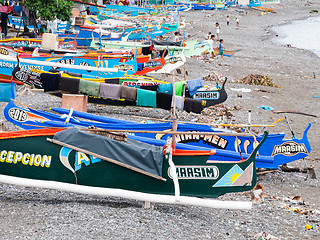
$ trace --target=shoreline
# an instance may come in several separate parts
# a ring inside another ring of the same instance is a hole
[[[273,28],[277,28],[283,26],[289,25],[294,23],[295,22],[304,21],[315,18],[320,19],[320,15],[316,15],[318,16],[311,16],[303,18],[295,19],[291,20],[290,22],[276,25],[272,26],[268,29],[268,31],[273,33],[274,35],[279,34],[279,30],[278,32]],[[306,50],[313,54],[317,57],[320,58],[320,53],[319,51],[319,55],[313,51],[309,49],[305,48],[296,47],[291,45],[292,48],[294,48],[302,50]],[[274,36],[270,36],[270,40],[276,43],[276,44],[280,44],[280,45],[284,46],[287,44],[278,42],[275,40],[279,37]],[[282,38],[286,38],[288,36],[286,35]]]

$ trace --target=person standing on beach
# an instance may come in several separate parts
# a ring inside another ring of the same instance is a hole
[[[221,29],[219,24],[217,21],[216,26],[216,30],[217,40],[219,40],[220,29]]]
[[[218,53],[221,57],[221,61],[223,58],[223,52],[224,48],[223,43],[223,39],[220,39],[219,43],[220,41],[219,46],[219,53]]]
[[[10,24],[10,21],[8,17],[8,14],[6,13],[1,13],[1,30],[2,28],[1,33],[3,33],[5,37],[6,35],[7,37],[7,26],[8,20]]]
[[[88,7],[84,10],[80,12],[85,12],[87,15],[91,15],[90,7]]]
[[[226,23],[228,27],[230,23],[230,21],[229,16],[227,16],[227,18]]]
[[[211,35],[210,38],[210,40],[212,40],[211,44],[212,58],[214,58],[216,56],[214,52],[215,46],[216,48],[215,43],[215,35]]]
[[[239,18],[237,16],[236,21],[236,27],[239,28]]]

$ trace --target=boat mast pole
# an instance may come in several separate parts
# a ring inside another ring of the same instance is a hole
[[[176,132],[177,130],[178,120],[176,114],[176,107],[175,103],[176,105],[175,92],[175,82],[174,73],[173,71],[172,78],[172,85],[173,91],[172,95],[173,99],[172,97],[173,111],[172,122],[172,126],[173,132]],[[176,134],[172,134],[172,148],[175,149],[175,142],[176,144],[175,138]]]

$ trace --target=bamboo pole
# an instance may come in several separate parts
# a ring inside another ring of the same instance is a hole
[[[249,127],[247,126],[254,127],[275,127],[275,125],[274,124],[279,122],[285,119],[286,118],[281,118],[271,124],[250,124],[252,125],[244,124],[226,124],[220,123],[222,124],[208,123],[201,123],[186,121],[178,121],[181,123],[186,123],[198,125],[217,126],[234,127]],[[139,116],[131,115],[131,117],[136,118],[147,119],[159,121],[164,122],[172,122],[172,120],[158,119],[156,118]]]
[[[177,130],[178,121],[177,119],[176,112],[176,108],[175,103],[176,105],[175,92],[175,83],[174,72],[173,72],[172,76],[173,92],[173,96],[172,94],[173,100],[172,98],[173,109],[173,113],[172,120],[173,118],[172,122],[173,120],[172,128],[173,132],[176,132]],[[172,134],[172,148],[175,149],[175,143],[176,145],[175,136],[176,134]]]
[[[104,129],[96,128],[94,129],[82,129],[80,130],[91,131],[95,131],[100,130],[98,131],[117,132],[122,132],[141,133],[154,133],[163,134],[178,135],[182,134],[191,135],[208,135],[227,136],[241,136],[245,137],[252,136],[252,134],[246,133],[241,133],[223,132],[185,132],[173,131],[169,132],[165,131],[157,131],[139,130],[128,130],[110,129]]]
[[[170,131],[172,132],[164,131],[158,131],[138,130],[129,130],[109,129],[96,128],[92,129],[86,128],[82,128],[79,130],[88,131],[99,131],[104,132],[102,131],[109,132],[122,132],[141,133],[146,133],[167,134],[173,135],[174,134],[199,135],[207,135],[226,136],[235,136],[250,137],[254,135],[252,134],[246,133],[218,132],[183,132],[175,131],[177,132]],[[40,128],[40,127],[48,129],[68,129],[71,127],[48,127],[44,126],[44,127],[36,125],[28,124],[23,124],[23,125],[36,127]]]
[[[90,194],[99,196],[110,197],[118,197],[132,199],[142,201],[147,201],[157,203],[173,204],[186,205],[191,205],[195,206],[212,208],[229,209],[237,209],[248,210],[252,208],[252,201],[223,201],[210,198],[200,198],[196,197],[180,196],[178,202],[175,196],[170,195],[156,194],[144,193],[140,192],[121,189],[108,188],[87,186],[54,181],[32,179],[16,177],[9,176],[0,174],[0,183],[13,184],[28,187],[35,187],[40,188],[53,189],[62,191],[66,191],[83,194]]]
[[[47,141],[51,142],[55,144],[70,148],[71,149],[85,153],[109,162],[126,168],[140,173],[159,180],[166,181],[166,179],[156,175],[129,165],[107,157],[92,152],[84,149],[73,146],[72,145],[61,142],[54,139],[47,138]]]

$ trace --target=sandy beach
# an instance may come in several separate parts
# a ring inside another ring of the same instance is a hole
[[[275,9],[275,13],[261,13],[256,10],[242,9],[234,7],[220,11],[192,11],[181,13],[181,17],[186,19],[185,36],[201,41],[210,30],[215,35],[215,23],[219,22],[221,29],[220,37],[224,39],[224,47],[229,50],[241,49],[234,56],[207,60],[203,57],[188,58],[186,66],[188,73],[187,80],[206,76],[214,72],[228,78],[226,86],[228,100],[222,104],[231,110],[232,116],[229,120],[212,116],[217,122],[248,123],[248,110],[252,110],[252,123],[261,124],[269,124],[287,115],[290,125],[296,137],[301,138],[308,123],[312,124],[308,136],[311,146],[311,152],[307,159],[290,163],[289,167],[314,167],[318,179],[312,179],[308,173],[275,171],[258,176],[258,183],[264,187],[263,201],[255,202],[251,211],[221,210],[177,205],[155,204],[152,209],[144,209],[142,202],[113,198],[106,198],[69,193],[52,190],[45,190],[0,184],[0,214],[2,221],[0,232],[0,239],[188,239],[253,239],[256,234],[265,232],[279,239],[318,239],[320,234],[320,161],[320,145],[318,139],[320,135],[319,118],[298,114],[287,113],[277,114],[257,107],[268,106],[278,111],[293,111],[312,114],[320,116],[320,101],[317,97],[320,93],[320,57],[309,51],[275,43],[274,39],[278,35],[272,28],[279,25],[288,24],[292,21],[320,15],[317,13],[310,13],[311,9],[320,11],[320,2],[316,0],[281,0],[281,4],[266,6]],[[88,112],[127,119],[134,115],[162,118],[168,115],[169,111],[157,109],[146,109],[88,105]],[[18,96],[17,100],[32,107],[45,110],[51,107],[61,107],[61,99],[39,92]],[[280,88],[236,83],[237,79],[251,74],[259,74],[271,77]],[[201,115],[178,112],[180,120],[205,120],[211,110],[206,110]],[[251,192],[223,195],[220,200],[251,200]],[[285,132],[288,138],[292,137],[288,123],[282,121],[273,128],[267,129],[272,133]],[[0,119],[4,120],[3,111],[6,103],[0,103]],[[239,92],[230,89],[246,88],[252,92]],[[295,202],[290,199],[291,196],[301,196],[301,200]],[[307,224],[314,225],[314,230],[304,230]],[[235,17],[240,19],[240,27],[236,28]],[[4,122],[6,128],[15,129],[10,123]],[[226,25],[226,16],[230,16],[231,25]],[[184,79],[183,74],[176,74],[177,78]],[[206,82],[209,86],[216,82]]]

